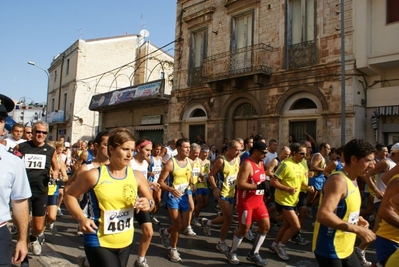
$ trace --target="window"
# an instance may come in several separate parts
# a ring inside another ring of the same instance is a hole
[[[287,34],[288,64],[289,69],[294,69],[315,64],[315,57],[316,53],[315,46],[315,0],[288,0],[287,11]]]
[[[200,85],[202,76],[202,68],[203,59],[206,57],[207,39],[206,29],[202,29],[191,33],[190,57],[189,64],[190,73],[189,78],[189,85]]]
[[[311,120],[313,121],[291,121],[289,124],[289,133],[294,135],[297,141],[298,142],[299,142],[304,139],[305,139],[309,138],[303,134],[307,133],[315,139],[316,139],[316,120]]]
[[[66,75],[68,75],[69,74],[70,60],[71,59],[67,59],[66,64]]]
[[[51,112],[54,112],[55,106],[55,100],[53,97],[51,100]]]
[[[248,103],[244,103],[237,106],[237,107],[234,112],[234,117],[252,117],[257,115],[257,112],[253,105]]]
[[[303,98],[294,102],[290,108],[290,110],[308,109],[316,109],[317,107],[317,105],[311,100],[307,98]]]
[[[399,1],[395,0],[387,0],[387,23],[399,22]]]
[[[236,16],[232,19],[231,46],[231,61],[230,70],[234,72],[252,66],[252,51],[249,49],[244,49],[244,48],[253,46],[253,11]]]
[[[64,114],[66,114],[67,106],[67,93],[64,93],[63,104]]]
[[[56,82],[57,78],[57,70],[55,70],[54,73],[54,82]]]

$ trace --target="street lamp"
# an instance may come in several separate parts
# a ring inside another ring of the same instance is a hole
[[[35,62],[31,61],[26,62],[30,65],[31,65],[39,69],[43,70],[46,74],[48,79],[47,82],[47,89],[46,106],[46,111],[45,113],[47,117],[48,96],[49,92],[49,87],[50,77],[49,72],[45,69],[35,64]],[[47,121],[47,118],[43,119],[46,121]]]
[[[30,65],[34,66],[44,71],[46,74],[49,80],[49,75],[48,71],[41,67],[36,65],[35,62],[30,61],[26,62]]]

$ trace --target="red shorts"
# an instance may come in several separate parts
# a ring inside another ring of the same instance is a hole
[[[269,214],[267,209],[264,203],[261,203],[260,205],[253,207],[250,208],[246,206],[242,205],[237,206],[238,216],[238,222],[242,224],[250,225],[253,221],[258,221],[264,218],[269,218]]]

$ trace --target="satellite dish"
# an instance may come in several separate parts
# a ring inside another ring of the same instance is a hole
[[[143,29],[140,31],[140,35],[144,38],[148,37],[149,36],[149,32],[147,30]]]

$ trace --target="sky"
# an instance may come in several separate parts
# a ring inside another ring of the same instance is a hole
[[[146,29],[149,33],[148,40],[159,48],[175,40],[176,0],[70,0],[66,1],[42,0],[35,1],[29,0],[19,0],[17,1],[1,1],[0,8],[0,93],[5,95],[17,101],[23,100],[27,103],[45,103],[47,98],[47,74],[42,70],[26,63],[30,61],[35,62],[36,66],[46,70],[50,67],[51,62],[56,55],[62,52],[79,39],[83,40],[116,36],[128,34],[139,34],[142,29]],[[173,45],[163,48],[173,56]]]

